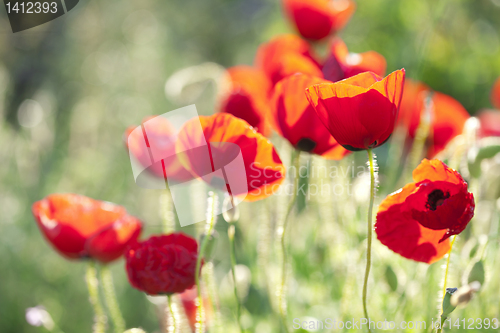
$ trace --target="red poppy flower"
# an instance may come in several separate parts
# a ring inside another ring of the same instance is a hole
[[[219,97],[220,111],[231,114],[246,121],[253,127],[265,136],[269,136],[270,127],[265,118],[269,111],[269,104],[268,95],[271,88],[271,83],[267,76],[260,70],[247,66],[237,66],[228,69],[227,82],[225,82],[224,87]]]
[[[479,120],[480,124],[480,128],[479,132],[480,136],[484,137],[495,136],[500,136],[500,110],[482,110],[477,116]]]
[[[323,72],[325,79],[335,82],[347,78],[354,76],[363,72],[369,71],[381,76],[385,76],[386,66],[386,60],[382,55],[374,51],[370,51],[362,53],[349,53],[346,45],[343,40],[337,37],[332,40],[330,51],[330,55],[323,65]]]
[[[341,29],[345,26],[354,12],[356,7],[355,3],[351,0],[283,0],[284,11],[289,18],[295,25],[300,34],[305,38],[316,40],[320,40]]]
[[[107,202],[98,201],[84,196],[73,194],[52,194],[41,200],[34,203],[32,207],[32,211],[39,227],[46,238],[57,251],[67,258],[72,259],[89,257],[105,263],[112,261],[120,257],[128,245],[135,242],[141,231],[141,221],[129,215],[123,207]]]
[[[311,86],[306,91],[307,98],[324,124],[338,143],[348,150],[360,150],[377,147],[387,141],[393,131],[403,91],[403,86],[405,75],[404,69],[394,72],[383,78],[369,71],[335,83],[324,83]]]
[[[432,99],[432,104],[430,143],[428,151],[428,156],[434,156],[445,148],[446,146],[453,138],[462,133],[465,123],[470,116],[463,106],[459,102],[447,95],[438,92],[434,92],[427,86],[419,82],[407,80],[405,84],[405,92],[401,103],[399,123],[407,128],[410,139],[414,138],[417,130],[420,123],[421,115],[424,109],[424,99],[429,95]]]
[[[336,142],[330,133],[323,124],[314,110],[308,101],[305,94],[305,89],[311,85],[330,82],[323,79],[303,74],[295,74],[284,79],[276,84],[274,95],[271,102],[272,108],[272,122],[273,126],[278,133],[289,141],[296,149],[324,156],[326,158],[338,160],[345,156],[349,152]]]
[[[408,184],[398,191],[388,196],[379,206],[375,228],[379,240],[393,251],[409,259],[429,263],[439,260],[449,251],[450,247],[448,238],[463,231],[473,216],[475,206],[473,194],[468,192],[467,185],[458,172],[454,171],[439,160],[424,160],[413,172],[414,183]]]
[[[322,77],[323,75],[318,63],[314,58],[310,45],[306,41],[295,35],[280,35],[269,42],[260,46],[256,54],[255,63],[256,67],[261,69],[270,79],[273,85],[282,79],[290,75],[297,73],[309,74],[315,76]]]
[[[178,137],[177,148],[178,154],[186,168],[213,186],[237,196],[246,196],[244,200],[251,201],[259,200],[273,194],[277,187],[284,181],[285,169],[273,145],[263,136],[252,128],[248,123],[229,114],[219,113],[212,116],[204,116],[188,121],[181,130]],[[233,162],[237,160],[240,150],[243,161],[242,165]],[[246,175],[246,180],[240,179]],[[245,175],[241,172],[244,167]],[[233,180],[232,184],[237,186],[229,186]],[[209,147],[205,143],[210,143]]]
[[[136,243],[130,246],[125,253],[126,263],[126,269],[130,283],[134,287],[151,295],[180,293],[194,286],[195,280],[196,263],[198,254],[198,245],[195,239],[181,233],[173,233],[168,235],[154,236],[145,241]]]
[[[165,178],[168,176],[169,182],[184,182],[193,179],[191,173],[184,168],[175,153],[176,130],[167,119],[158,116],[145,118],[140,128],[132,127],[126,130],[125,137],[126,144],[130,152],[140,164],[144,166],[149,173],[157,177]],[[157,156],[168,156],[160,161],[152,161],[152,155]]]
[[[494,84],[494,85],[491,92],[491,100],[492,104],[496,109],[500,109],[500,77],[499,77]]]

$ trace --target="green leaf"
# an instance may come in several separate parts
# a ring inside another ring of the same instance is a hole
[[[482,285],[484,284],[485,278],[485,270],[484,265],[482,260],[478,260],[473,266],[470,272],[469,273],[467,281],[470,283],[476,281],[477,281]]]
[[[385,277],[388,284],[390,288],[393,292],[397,290],[398,286],[398,279],[396,274],[390,265],[387,265],[386,268],[385,273]]]

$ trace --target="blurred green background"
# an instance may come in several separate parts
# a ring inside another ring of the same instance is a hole
[[[145,235],[160,232],[159,191],[142,189],[135,185],[123,139],[126,127],[138,125],[145,116],[163,113],[194,102],[200,114],[213,114],[216,89],[215,84],[208,84],[194,100],[176,100],[165,97],[165,81],[175,72],[186,67],[213,62],[225,67],[241,64],[251,64],[258,45],[277,34],[294,31],[283,17],[278,0],[184,0],[152,1],[84,0],[66,15],[53,22],[12,35],[4,9],[0,13],[0,333],[36,332],[43,329],[29,326],[25,319],[25,308],[43,305],[64,332],[77,333],[91,331],[92,315],[83,278],[85,263],[67,261],[55,253],[43,239],[32,217],[30,209],[32,203],[53,192],[73,192],[123,205],[146,223]],[[471,114],[490,106],[489,93],[494,80],[500,76],[500,0],[360,0],[355,14],[341,35],[352,52],[361,52],[372,49],[386,56],[389,71],[405,67],[408,77],[420,80],[460,101]],[[361,317],[361,289],[364,264],[366,200],[362,194],[333,197],[302,199],[301,211],[291,222],[292,270],[289,291],[290,317],[341,318]],[[288,199],[285,195],[278,195],[258,203],[244,203],[237,233],[237,261],[250,268],[251,278],[245,298],[244,323],[250,331],[262,333],[280,331],[267,288],[271,290],[279,268],[274,241],[277,222]],[[405,260],[375,241],[375,262],[372,275],[370,305],[372,316],[377,320],[435,320],[438,309],[437,298],[444,260],[430,266]],[[462,274],[478,257],[479,236],[490,232],[499,221],[494,197],[480,202],[470,230],[456,242],[449,285],[459,286]],[[112,266],[121,307],[129,327],[142,327],[148,332],[159,332],[154,305],[140,292],[129,286],[121,260]],[[499,318],[498,231],[486,251],[487,288],[458,316],[469,318]],[[214,259],[217,287],[229,272],[226,225],[221,219],[216,227],[219,235]],[[226,333],[236,329],[233,313],[234,300],[221,284],[220,309]],[[341,162],[327,162],[331,166],[363,165],[366,158],[362,151]],[[290,160],[290,147],[278,138],[272,137],[285,164]],[[383,172],[387,146],[379,149],[379,163]],[[304,156],[302,163],[325,163],[321,159]],[[357,184],[365,180],[347,178],[332,180]],[[382,188],[378,202],[395,188]],[[194,226],[182,230],[195,235],[200,227]],[[389,283],[394,271],[399,284]]]

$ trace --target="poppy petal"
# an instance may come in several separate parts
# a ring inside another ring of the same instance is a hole
[[[395,252],[409,259],[430,263],[438,260],[448,252],[450,246],[448,238],[452,235],[458,234],[464,230],[473,216],[475,206],[473,194],[468,192],[467,185],[459,174],[438,160],[424,160],[414,171],[414,183],[408,184],[400,190],[390,195],[381,203],[377,215],[376,230],[378,239]]]
[[[282,80],[276,85],[271,103],[273,112],[272,116],[274,125],[277,132],[285,138],[297,149],[320,155],[326,158],[335,159],[340,159],[350,152],[338,144],[318,117],[318,116],[308,101],[305,94],[305,89],[311,85],[328,82],[320,78],[302,74],[295,74]]]
[[[262,199],[273,194],[284,180],[285,169],[273,145],[263,136],[245,122],[229,114],[219,113],[208,117],[204,116],[188,121],[180,131],[177,146],[177,150],[185,167],[201,178],[224,168],[228,178],[237,177],[240,173],[227,167],[241,151],[246,174],[246,184],[237,188],[227,188],[227,182],[223,179],[216,180],[216,176],[203,179],[223,190],[226,190],[237,196],[246,193],[245,201],[253,201]],[[200,122],[203,133],[197,131]],[[203,143],[210,142],[210,149]],[[199,147],[199,149],[190,149],[193,147]]]
[[[258,48],[255,60],[255,67],[263,71],[273,84],[288,76],[299,72],[321,77],[323,76],[320,66],[314,55],[311,47],[308,42],[295,35],[286,34],[277,36],[267,43],[263,44]]]
[[[300,34],[306,38],[314,40],[320,40],[326,37],[332,33],[341,29],[346,25],[356,8],[355,3],[351,0],[337,0],[333,1],[321,0],[283,0],[283,6],[287,15],[295,25]]]
[[[350,150],[366,149],[376,147],[386,142],[393,130],[401,99],[405,74],[404,70],[398,70],[383,79],[373,73],[363,73],[335,83],[325,83],[309,87],[306,92],[309,101],[322,121],[339,144]]]
[[[458,101],[451,97],[438,92],[434,92],[426,85],[416,81],[406,80],[405,84],[404,93],[400,109],[399,124],[407,128],[408,133],[410,140],[413,140],[420,123],[421,117],[425,107],[424,99],[429,97],[431,104],[431,132],[429,135],[430,146],[427,152],[427,156],[433,157],[444,149],[453,138],[462,133],[465,123],[470,116],[467,111]]]
[[[269,112],[269,106],[268,95],[271,88],[271,83],[263,71],[247,66],[235,66],[227,70],[227,80],[223,83],[224,89],[219,94],[219,111],[231,114],[246,121],[253,127],[265,136],[269,136],[270,127],[265,118]]]
[[[500,136],[500,110],[482,110],[477,117],[480,122],[480,136],[484,137],[495,136]]]
[[[491,94],[491,102],[493,106],[497,109],[500,109],[500,76],[495,82],[492,89]]]
[[[126,216],[106,229],[105,229],[96,233],[86,241],[85,247],[90,257],[94,258],[100,262],[107,263],[117,259],[123,254],[127,246],[129,246],[131,242],[136,240],[141,232],[142,226],[141,222],[137,219],[131,216]]]
[[[128,215],[123,207],[111,203],[95,200],[84,196],[73,194],[53,194],[33,204],[32,209],[35,218],[41,230],[46,238],[57,251],[67,258],[79,258],[92,256],[92,253],[99,253],[95,259],[107,262],[117,258],[124,252],[118,253],[118,247],[122,250],[139,236],[141,225],[140,221]],[[115,229],[117,237],[105,237],[106,243],[101,243],[96,239],[92,244],[97,249],[89,248],[88,240],[106,230]],[[105,253],[108,248],[111,253]]]
[[[144,119],[141,128],[129,128],[126,132],[126,144],[129,151],[135,158],[141,164],[145,167],[147,172],[157,177],[162,178],[168,177],[169,182],[185,182],[193,179],[192,174],[184,168],[175,153],[176,130],[167,119],[158,116],[156,117],[149,117]],[[167,156],[167,157],[155,162],[153,160],[153,156]]]
[[[446,233],[446,230],[433,230],[426,228],[413,219],[409,213],[402,212],[401,209],[406,199],[416,188],[414,183],[406,185],[403,189],[388,196],[381,204],[378,211],[375,225],[375,229],[377,236],[381,243],[385,245],[390,249],[406,258],[430,264],[441,259],[450,250],[450,245],[448,240],[439,242]]]
[[[361,53],[349,53],[348,48],[341,38],[336,37],[332,39],[330,50],[330,55],[325,62],[322,69],[325,78],[331,81],[337,81],[357,75],[364,72],[372,72],[380,76],[385,76],[386,66],[385,58],[380,54],[374,51],[370,51]]]
[[[416,183],[426,181],[442,181],[451,183],[456,184],[460,184],[464,183],[464,181],[460,174],[447,166],[446,164],[439,160],[435,159],[431,160],[423,159],[421,163],[414,170],[412,174],[413,179]]]

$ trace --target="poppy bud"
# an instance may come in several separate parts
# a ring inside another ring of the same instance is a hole
[[[451,300],[452,295],[456,293],[458,289],[456,288],[446,288],[446,290],[442,305],[442,309],[443,311],[441,316],[442,320],[446,318],[455,310],[456,306],[453,305],[450,300]]]
[[[226,222],[229,223],[235,222],[239,220],[240,214],[238,206],[233,205],[231,196],[226,196],[223,203],[223,217]]]

